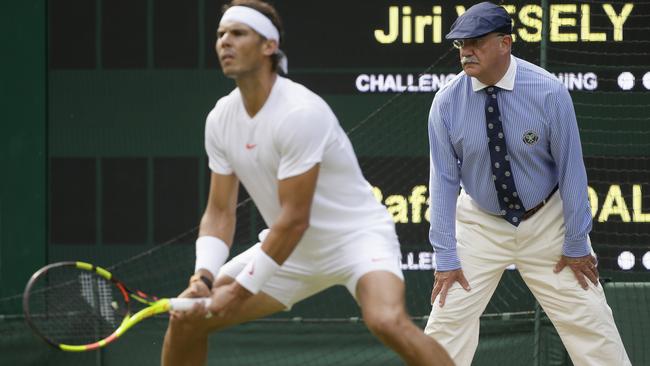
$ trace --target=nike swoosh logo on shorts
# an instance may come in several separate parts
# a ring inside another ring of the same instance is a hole
[[[374,262],[378,262],[388,260],[392,258],[390,257],[382,257],[378,258],[371,258],[371,261]]]
[[[245,145],[246,149],[250,150],[256,147],[258,145],[254,144],[248,144],[248,143]]]

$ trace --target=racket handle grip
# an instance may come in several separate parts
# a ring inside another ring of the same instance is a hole
[[[169,299],[170,303],[170,310],[181,311],[187,311],[192,309],[196,303],[203,303],[206,308],[211,304],[211,298],[207,297],[203,298],[173,298]]]

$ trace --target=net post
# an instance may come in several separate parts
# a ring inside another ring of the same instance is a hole
[[[541,308],[538,302],[536,300],[535,303],[534,328],[534,339],[533,362],[533,366],[540,366],[540,355],[541,349],[540,345],[541,335]]]
[[[547,46],[549,30],[549,5],[548,0],[541,0],[542,14],[542,29],[541,33],[540,54],[540,64],[539,66],[545,69],[547,68]]]

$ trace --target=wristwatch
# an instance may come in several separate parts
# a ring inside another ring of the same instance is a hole
[[[192,282],[196,280],[199,280],[204,283],[209,290],[212,290],[212,281],[207,276],[195,274],[191,277],[190,282]]]
[[[208,277],[201,275],[199,278],[207,287],[210,290],[212,290],[212,282]]]

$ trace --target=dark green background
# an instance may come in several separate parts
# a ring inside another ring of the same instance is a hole
[[[2,116],[0,122],[0,165],[2,169],[0,182],[0,298],[21,291],[32,272],[46,263],[46,215],[47,211],[46,196],[47,185],[46,172],[47,153],[46,94],[46,21],[45,0],[27,0],[18,2],[3,2],[0,6],[0,42],[4,49],[0,60],[3,72],[0,84],[0,108]]]
[[[121,277],[160,295],[173,295],[181,288],[191,267],[194,230],[205,201],[208,171],[202,144],[204,118],[217,99],[233,89],[233,82],[222,77],[212,52],[214,25],[220,2],[143,0],[28,0],[2,4],[0,34],[5,50],[2,59],[0,157],[3,169],[0,194],[0,298],[20,292],[31,273],[47,262],[77,259],[114,267]],[[277,2],[288,32],[285,47],[290,57],[291,77],[320,93],[333,108],[352,141],[368,179],[385,193],[407,195],[414,185],[427,183],[426,115],[433,95],[357,94],[352,86],[359,73],[419,73],[433,64],[432,74],[457,72],[456,53],[448,49],[450,44],[382,47],[372,43],[369,34],[392,1],[330,1],[326,3],[292,0]],[[548,69],[555,72],[596,71],[601,86],[597,92],[572,92],[580,127],[590,183],[598,192],[601,205],[610,184],[621,184],[627,204],[631,209],[631,184],[642,184],[645,211],[650,212],[648,94],[638,80],[633,92],[618,91],[615,77],[623,70],[633,70],[638,77],[650,69],[648,43],[643,29],[650,14],[647,4],[637,4],[627,24],[626,43],[550,44]],[[235,330],[214,341],[221,345],[233,336],[231,362],[253,362],[238,345],[250,342],[277,365],[314,361],[308,358],[322,351],[321,364],[361,364],[396,364],[394,356],[373,343],[360,325],[336,328],[332,324],[311,326],[285,324],[289,332],[323,333],[322,344],[341,341],[336,348],[293,352],[288,338],[286,352],[263,342],[281,330],[262,324]],[[0,355],[22,355],[6,362],[41,364],[47,359],[56,365],[122,362],[120,354],[145,349],[137,358],[155,363],[164,320],[134,329],[133,340],[101,354],[71,355],[50,352],[32,338],[19,320],[0,319]],[[622,223],[615,215],[608,223],[595,224],[592,238],[597,252],[602,255],[603,276],[622,281],[648,281],[648,274],[639,261],[650,245],[649,223]],[[533,326],[530,318],[483,321],[482,362],[486,364],[508,363],[509,356],[528,361],[533,356]],[[647,360],[647,318],[636,318],[647,306],[648,292],[645,284],[607,288],[627,343],[637,360]],[[301,304],[280,319],[295,316],[346,318],[359,315],[354,303],[340,288]],[[508,272],[487,312],[533,311],[534,301],[514,272]],[[417,317],[428,313],[427,297],[433,280],[429,271],[407,271],[408,310]],[[247,204],[240,210],[236,252],[244,249],[263,225],[253,206]],[[405,251],[428,250],[425,223],[397,225]],[[546,364],[566,364],[566,355],[547,321],[540,330]],[[634,272],[615,271],[617,254],[625,248],[638,256]],[[539,44],[518,43],[514,53],[538,63]],[[18,314],[21,306],[17,297],[0,302],[0,314]],[[412,5],[417,12],[431,7],[428,1],[398,1],[393,4]],[[132,256],[167,242],[173,243],[133,261]],[[602,15],[594,14],[593,25],[607,29]],[[167,267],[173,267],[157,278],[143,278]],[[454,19],[446,12],[442,28],[447,28]],[[351,348],[333,357],[344,343]],[[448,13],[456,3],[443,3]],[[290,362],[284,354],[295,353]],[[360,337],[341,338],[350,333]]]

